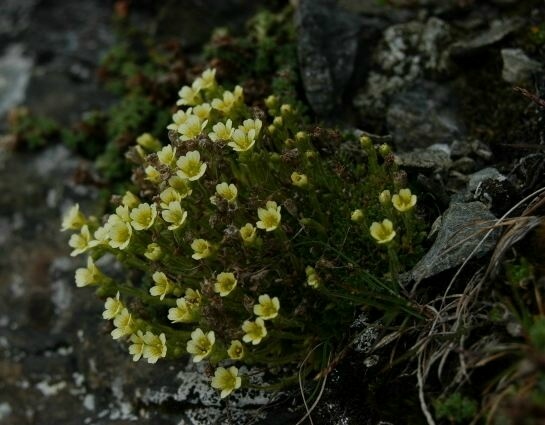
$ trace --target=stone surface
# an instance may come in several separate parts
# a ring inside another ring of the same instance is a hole
[[[367,82],[354,99],[354,104],[364,115],[375,110],[383,111],[388,104],[391,97],[418,79],[447,72],[448,68],[448,53],[446,48],[451,39],[450,26],[439,18],[431,18],[424,22],[418,21],[411,21],[390,26],[384,32],[381,42],[375,52],[375,68],[369,74]]]
[[[329,114],[338,107],[345,88],[353,72],[355,58],[358,47],[358,35],[361,26],[361,22],[358,17],[342,9],[332,0],[301,0],[296,15],[296,22],[298,33],[298,55],[302,78],[306,96],[314,112],[324,116]]]
[[[471,202],[469,203],[452,203],[443,215],[437,237],[432,247],[407,275],[406,279],[418,282],[447,270],[461,265],[479,244],[484,236],[496,219],[494,215],[488,211],[487,207],[482,202]],[[493,249],[499,236],[499,230],[495,230],[478,248],[472,258],[479,258]]]
[[[477,35],[461,41],[456,42],[451,46],[450,51],[452,57],[460,57],[478,53],[482,49],[499,42],[504,38],[518,29],[524,24],[524,19],[514,19],[494,20],[490,25],[488,29],[482,32]]]
[[[406,151],[416,148],[423,148],[439,143],[449,143],[453,140],[464,135],[465,131],[464,125],[458,113],[458,108],[452,92],[448,87],[429,81],[419,81],[393,98],[387,112],[386,118],[389,131],[392,135],[396,149],[400,151]]]
[[[451,165],[449,153],[442,149],[434,148],[429,148],[427,149],[415,149],[409,152],[396,154],[395,158],[396,164],[410,169],[423,170],[447,170]]]
[[[507,178],[499,172],[496,168],[492,167],[488,167],[478,171],[474,173],[469,176],[468,189],[470,192],[474,192],[483,181],[490,179],[495,180],[502,181]]]
[[[538,72],[544,68],[540,62],[531,59],[526,55],[522,49],[502,49],[501,52],[503,62],[502,77],[506,82],[513,83],[517,83],[526,82],[530,80],[533,74]]]
[[[8,47],[2,57],[0,57],[0,120],[8,110],[22,103],[24,99],[30,76],[33,60],[24,54],[22,45],[18,44],[13,44]]]

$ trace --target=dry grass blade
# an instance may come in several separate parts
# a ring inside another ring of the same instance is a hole
[[[542,219],[540,217],[532,216],[520,217],[512,220],[514,222],[503,234],[499,240],[493,253],[486,273],[492,275],[492,277],[496,277],[499,265],[505,254],[513,245],[524,238],[528,233],[539,225]]]

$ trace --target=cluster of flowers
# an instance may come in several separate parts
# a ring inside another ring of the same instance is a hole
[[[390,206],[393,206],[398,213],[406,213],[412,210],[415,206],[418,198],[407,188],[403,189],[400,189],[398,193],[392,196],[390,190],[385,190],[380,193],[378,198],[380,203],[385,209],[387,213],[391,213],[391,209]],[[394,224],[388,217],[379,222],[373,222],[370,227],[370,234],[378,244],[387,244],[393,240],[397,234],[394,228]],[[362,221],[364,217],[364,212],[360,209],[355,209],[351,215],[351,220],[358,223]]]
[[[318,209],[328,203],[318,198],[339,199],[345,191],[338,175],[326,171],[307,133],[300,131],[300,118],[290,104],[281,104],[274,95],[266,98],[263,108],[251,108],[244,102],[244,90],[238,85],[230,92],[217,83],[214,70],[208,69],[189,86],[180,89],[178,104],[183,108],[175,112],[168,127],[170,143],[164,145],[150,134],[141,135],[129,156],[137,163],[133,177],[138,190],[118,197],[116,211],[102,220],[84,215],[75,204],[63,218],[62,229],[75,231],[69,241],[73,256],[88,252],[87,266],[76,271],[76,286],[96,285],[99,295],[106,297],[104,318],[113,321],[112,338],[129,340],[129,351],[135,362],[143,358],[152,364],[165,357],[176,358],[188,352],[194,362],[207,361],[216,369],[211,384],[224,397],[243,385],[244,376],[239,376],[238,364],[261,365],[299,362],[305,350],[316,341],[316,335],[307,335],[304,330],[313,324],[300,319],[303,304],[313,305],[318,314],[326,303],[316,298],[324,288],[326,279],[317,270],[325,255],[323,245],[315,244],[314,229],[336,228],[334,206]],[[136,282],[120,283],[104,274],[94,262],[107,253],[112,254],[127,267],[141,271],[144,276]],[[380,243],[390,242],[395,235],[391,221],[371,225],[371,235]],[[406,211],[414,206],[417,198],[405,189],[390,198],[397,211]],[[139,308],[131,312],[124,299],[139,299]],[[345,214],[341,224],[346,227],[351,224]],[[389,195],[386,191],[381,194],[381,201]],[[305,245],[305,235],[313,246]]]

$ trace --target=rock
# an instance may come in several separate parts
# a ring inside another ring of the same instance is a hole
[[[507,83],[517,83],[529,81],[531,78],[532,74],[539,72],[543,68],[541,63],[531,59],[520,49],[502,49],[501,52],[503,62],[502,77]]]
[[[452,167],[451,168],[456,171],[461,173],[466,174],[474,172],[474,171],[476,167],[476,161],[469,157],[461,157],[452,163]]]
[[[491,167],[487,167],[474,173],[469,176],[468,189],[470,192],[474,192],[481,183],[486,180],[491,179],[501,181],[507,178],[499,172],[496,168]]]
[[[410,272],[406,273],[405,279],[417,282],[462,264],[479,244],[486,233],[490,228],[496,218],[482,202],[459,203],[453,202],[443,215],[438,235],[432,247]],[[501,231],[497,229],[481,244],[472,257],[479,258],[493,249]]]
[[[157,29],[157,36],[167,39],[174,37],[178,39],[184,47],[191,48],[200,47],[209,40],[213,30],[218,27],[227,27],[238,33],[244,26],[246,21],[260,9],[266,9],[266,1],[260,0],[209,0],[205,1],[197,0],[185,0],[182,8],[178,2],[149,2],[158,10],[156,14],[157,18],[154,24]],[[149,20],[149,13],[143,8],[142,21]]]
[[[339,0],[339,5],[348,10],[361,15],[368,16],[378,17],[386,19],[391,22],[398,22],[396,23],[406,22],[414,18],[416,14],[413,10],[401,8],[389,3],[380,3],[375,0]]]
[[[491,23],[489,29],[472,38],[454,43],[450,48],[450,53],[453,58],[457,58],[477,53],[483,49],[500,41],[504,38],[518,29],[524,24],[524,20],[520,19],[508,19],[504,20],[496,20]]]
[[[447,47],[451,38],[449,25],[440,19],[433,17],[424,22],[414,21],[391,26],[384,31],[382,42],[376,50],[376,69],[369,74],[365,88],[354,99],[355,106],[364,114],[377,109],[382,110],[386,107],[391,96],[400,91],[418,79],[429,76],[433,76],[447,72],[449,67]]]
[[[14,44],[9,47],[0,59],[0,120],[8,110],[20,104],[24,101],[33,63],[32,59],[26,56],[23,52],[23,46],[20,44]]]
[[[296,17],[296,24],[298,31],[298,55],[302,78],[307,98],[313,110],[319,115],[325,116],[331,113],[340,103],[341,97],[353,71],[358,45],[358,36],[361,26],[361,20],[356,16],[339,7],[334,0],[302,0],[297,10]]]
[[[412,151],[404,153],[396,154],[395,157],[396,164],[411,169],[415,169],[419,171],[428,171],[432,170],[435,171],[448,169],[451,165],[451,161],[448,153],[441,149],[435,148],[429,148],[427,149],[415,149]]]
[[[0,13],[0,42],[3,38],[12,39],[18,36],[28,28],[31,12],[37,1],[38,0],[2,0],[2,13]]]
[[[453,140],[464,135],[465,129],[462,121],[458,113],[458,107],[453,94],[449,88],[430,81],[419,81],[393,98],[387,113],[387,120],[388,130],[392,134],[396,149],[400,151],[407,151],[417,148],[424,148],[437,143],[449,143]]]

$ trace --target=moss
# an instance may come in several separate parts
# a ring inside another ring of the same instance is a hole
[[[477,405],[476,401],[466,397],[459,393],[457,391],[444,399],[435,401],[434,406],[437,418],[442,419],[446,419],[451,423],[465,423],[474,418],[477,412]]]

